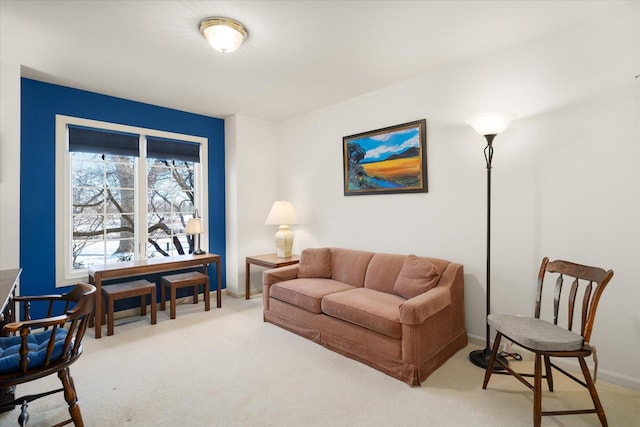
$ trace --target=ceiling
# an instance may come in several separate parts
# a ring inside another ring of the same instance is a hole
[[[623,2],[617,1],[475,1],[82,1],[48,1],[0,0],[0,58],[3,62],[22,65],[22,76],[137,101],[222,118],[235,113],[277,122],[404,80],[436,68],[492,52],[548,34],[593,18]],[[237,52],[225,55],[214,51],[198,31],[199,21],[210,16],[230,17],[243,23],[250,33],[247,41]]]

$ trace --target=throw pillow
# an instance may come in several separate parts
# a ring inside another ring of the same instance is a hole
[[[394,285],[394,293],[407,299],[417,296],[435,287],[438,281],[440,273],[437,267],[429,261],[418,257],[412,254],[407,257],[399,274]]]
[[[331,253],[329,248],[309,248],[302,251],[301,253],[298,271],[298,278],[331,278]]]

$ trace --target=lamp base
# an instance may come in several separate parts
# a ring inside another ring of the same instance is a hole
[[[197,236],[197,249],[191,254],[196,255],[202,255],[206,254],[206,251],[202,250],[201,247],[201,237],[199,233],[194,236],[194,240]]]
[[[294,236],[290,229],[288,225],[280,225],[274,237],[276,248],[276,256],[279,258],[286,258],[292,256],[292,247]]]
[[[475,365],[484,369],[487,369],[489,358],[490,360],[491,350],[488,348],[481,350],[475,350],[469,353],[469,360]],[[504,371],[503,367],[496,363],[494,363],[493,372],[498,371]],[[502,356],[498,355],[496,359],[500,359],[504,363],[508,365],[508,361]]]

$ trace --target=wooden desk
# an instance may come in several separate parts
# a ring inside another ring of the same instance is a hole
[[[101,338],[102,314],[102,295],[101,286],[103,280],[134,276],[140,276],[183,269],[198,266],[202,266],[204,274],[208,274],[207,268],[210,263],[216,263],[217,279],[217,307],[221,308],[221,265],[220,256],[215,254],[205,254],[203,255],[181,255],[170,257],[154,258],[110,264],[102,266],[94,266],[89,269],[89,282],[97,287],[95,298],[95,339]]]
[[[15,308],[13,303],[13,299],[19,282],[19,277],[21,273],[21,269],[12,269],[8,270],[0,270],[0,332],[6,323],[10,323],[15,321]]]
[[[245,292],[245,299],[250,299],[250,265],[252,264],[271,269],[299,263],[300,257],[296,255],[292,255],[291,257],[277,257],[275,253],[262,255],[251,256],[246,257],[246,269]]]

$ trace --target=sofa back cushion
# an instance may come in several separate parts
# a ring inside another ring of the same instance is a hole
[[[433,263],[430,260],[413,255],[409,255],[406,259],[395,282],[393,289],[394,293],[407,299],[409,299],[426,292],[436,286],[441,274],[440,269]]]
[[[403,266],[407,257],[406,255],[387,254],[381,253],[376,253],[372,257],[367,269],[363,287],[370,289],[391,294],[394,294],[394,285]]]
[[[363,287],[367,267],[371,259],[374,254],[371,252],[339,248],[331,248],[331,278],[356,287]]]
[[[331,278],[331,252],[329,248],[309,248],[303,250],[301,253],[297,276],[300,278],[322,278],[327,279]]]

